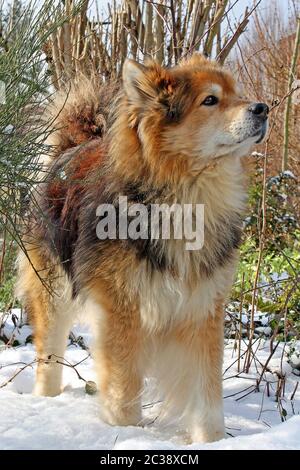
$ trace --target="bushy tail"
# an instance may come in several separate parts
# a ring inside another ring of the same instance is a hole
[[[99,80],[82,77],[74,83],[72,83],[69,88],[63,91],[57,92],[48,108],[47,119],[50,124],[51,132],[47,141],[53,148],[53,157],[60,155],[63,151],[81,144],[86,141],[96,138],[100,138],[104,135],[108,125],[109,104],[116,92],[117,85],[113,83],[107,84],[100,84]]]

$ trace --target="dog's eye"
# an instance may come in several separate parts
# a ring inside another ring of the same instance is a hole
[[[219,101],[219,100],[216,96],[210,95],[205,98],[205,100],[200,104],[207,106],[212,106],[218,103]]]

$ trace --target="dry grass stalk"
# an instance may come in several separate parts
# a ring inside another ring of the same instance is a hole
[[[255,10],[254,19],[251,33],[243,36],[242,44],[237,50],[237,56],[236,63],[240,81],[243,85],[245,94],[257,101],[265,101],[272,106],[278,104],[292,86],[289,80],[296,34],[296,18],[300,13],[300,1],[287,0],[288,20],[280,9],[280,3],[275,1],[270,4],[267,9]],[[287,170],[287,164],[282,165],[282,158],[284,151],[284,124],[285,106],[280,108],[271,138],[269,148],[269,155],[268,169],[270,173],[277,173],[281,171],[283,166]],[[289,135],[288,142],[289,156],[288,167],[295,175],[299,177],[299,165],[300,145],[298,136],[300,132],[300,104],[295,102],[289,106]],[[299,74],[299,56],[293,74],[293,81]]]
[[[286,101],[286,104],[284,118],[284,135],[283,148],[282,167],[282,171],[286,171],[288,168],[289,143],[289,120],[292,102],[292,97],[290,94]],[[294,44],[294,49],[289,73],[288,84],[288,93],[292,88],[292,84],[295,79],[295,75],[297,64],[299,50],[300,44],[300,15],[297,20],[297,29]]]
[[[100,15],[97,3],[97,13],[96,18],[91,19],[89,13],[89,0],[82,1],[81,6],[76,8],[74,0],[68,0],[62,3],[61,8],[68,18],[60,29],[51,36],[51,40],[44,48],[52,74],[52,81],[55,88],[59,89],[80,72],[99,76],[103,79],[110,77],[118,77],[121,71],[122,65],[127,56],[137,60],[142,60],[146,57],[153,57],[159,64],[170,65],[177,64],[181,57],[195,50],[200,51],[211,57],[218,56],[218,60],[223,63],[247,25],[249,15],[246,9],[244,19],[234,28],[225,32],[226,14],[231,9],[229,0],[119,0],[114,0],[109,6],[108,17]]]

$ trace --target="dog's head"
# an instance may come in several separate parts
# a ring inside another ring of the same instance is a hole
[[[156,64],[141,65],[131,60],[125,62],[123,70],[123,83],[127,98],[128,109],[131,125],[136,128],[142,145],[146,146],[150,143],[163,151],[174,154],[181,154],[205,163],[210,160],[225,155],[241,156],[247,154],[253,144],[261,142],[266,134],[269,107],[263,103],[254,103],[240,96],[235,82],[230,74],[214,62],[209,61],[199,54],[195,54],[187,60],[182,61],[180,65],[169,69],[162,68]]]

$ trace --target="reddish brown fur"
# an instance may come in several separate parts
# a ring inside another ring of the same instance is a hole
[[[220,439],[224,434],[221,373],[223,345],[223,304],[228,292],[236,263],[244,196],[244,184],[242,168],[235,153],[239,137],[227,135],[229,129],[235,129],[235,117],[246,112],[249,103],[237,96],[233,78],[217,66],[196,55],[169,71],[151,63],[144,67],[137,64],[125,67],[123,87],[109,117],[107,111],[109,99],[105,95],[105,107],[98,101],[106,92],[89,86],[76,88],[59,119],[59,129],[54,136],[56,157],[41,201],[50,219],[50,225],[35,220],[32,225],[37,247],[29,253],[31,265],[24,256],[20,263],[22,295],[33,320],[38,357],[44,360],[51,354],[62,356],[75,309],[93,310],[97,317],[95,353],[104,418],[111,424],[138,424],[141,417],[140,397],[145,366],[153,363],[162,370],[157,374],[166,393],[166,404],[187,420],[186,426],[195,441]],[[184,240],[151,241],[117,240],[98,241],[95,233],[97,205],[101,203],[115,204],[119,195],[126,195],[131,202],[154,203],[205,203],[205,246],[196,253],[184,252]],[[60,392],[61,368],[40,362],[36,393],[54,395]],[[201,104],[211,91],[212,84],[220,90],[219,106],[207,108]],[[51,295],[33,271],[32,265],[41,273],[52,290]],[[217,137],[221,139],[228,152],[219,154]],[[226,144],[231,137],[236,139],[233,144]]]
[[[81,196],[84,188],[88,185],[94,184],[88,180],[88,175],[95,170],[100,168],[105,158],[105,151],[102,142],[94,139],[84,146],[79,152],[77,151],[68,164],[63,167],[64,178],[55,174],[47,186],[45,196],[48,201],[50,208],[49,214],[56,218],[61,217],[64,221],[71,207],[80,203],[78,200]]]

